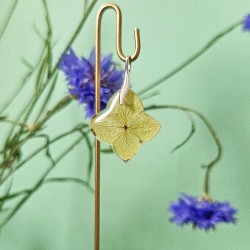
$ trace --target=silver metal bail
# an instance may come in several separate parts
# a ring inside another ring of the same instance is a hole
[[[129,56],[126,57],[125,67],[125,71],[124,80],[122,86],[120,90],[119,98],[119,102],[121,105],[124,104],[125,99],[127,94],[130,87],[130,80],[131,64],[131,57]]]

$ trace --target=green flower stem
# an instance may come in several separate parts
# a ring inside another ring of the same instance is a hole
[[[52,110],[48,112],[42,120],[36,124],[35,123],[32,127],[30,124],[30,131],[26,137],[20,140],[20,135],[18,134],[6,145],[3,151],[4,154],[7,154],[8,151],[10,151],[3,161],[0,165],[0,168],[4,169],[6,168],[10,168],[14,161],[13,160],[18,153],[19,148],[22,146],[30,139],[38,133],[49,119],[55,114],[71,103],[72,99],[72,97],[70,96],[66,96],[55,105],[52,109]],[[1,176],[4,175],[2,171]]]
[[[24,127],[22,127],[12,136],[15,130],[16,126],[12,126],[5,143],[5,146],[3,151],[4,153],[4,162],[0,164],[3,168],[0,176],[1,178],[6,167],[7,168],[11,168],[13,164],[15,161],[15,159],[18,155],[19,146],[21,146],[22,136],[26,134],[27,134],[27,132]],[[36,94],[32,97],[30,101],[25,107],[18,120],[21,123],[26,124],[30,115],[32,111],[35,106],[35,104],[38,99],[39,95],[38,94],[37,99],[35,95],[39,93],[38,84],[36,84]],[[37,83],[38,81],[41,82],[38,79],[41,79],[41,75],[45,73],[46,70],[44,58],[43,61],[41,65],[38,74],[37,79]],[[31,137],[34,131],[34,129],[33,128],[31,132],[28,136],[27,140]],[[21,117],[26,113],[23,120],[21,120]]]
[[[0,229],[2,229],[4,225],[6,225],[9,221],[18,211],[29,198],[41,187],[44,182],[44,181],[50,173],[62,159],[66,156],[82,141],[83,137],[82,136],[76,140],[59,155],[56,159],[44,173],[34,186],[33,188],[29,190],[26,194],[17,204],[13,209],[5,218],[0,224]]]
[[[29,127],[29,125],[28,124],[24,124],[20,122],[13,120],[9,119],[5,119],[0,122],[8,123],[12,124],[16,126],[17,125],[18,126],[25,127],[27,130]]]
[[[179,72],[183,69],[201,56],[208,50],[218,42],[225,36],[231,32],[236,28],[242,24],[242,20],[235,23],[227,28],[216,35],[210,40],[207,43],[204,47],[199,50],[189,58],[175,68],[171,71],[157,80],[150,84],[139,92],[139,95],[141,95],[156,87],[157,86],[170,78]]]
[[[44,184],[51,183],[59,183],[57,182],[63,183],[67,183],[69,182],[78,184],[82,185],[82,186],[87,188],[91,193],[94,193],[95,192],[94,188],[90,185],[88,181],[85,181],[81,179],[72,177],[56,177],[54,178],[49,178],[45,179]]]
[[[199,117],[201,119],[208,129],[213,138],[217,148],[217,153],[215,157],[212,161],[202,167],[206,168],[206,172],[204,182],[204,193],[208,195],[209,195],[210,180],[210,176],[211,170],[216,163],[221,159],[222,155],[222,144],[215,130],[208,120],[204,115],[197,111],[186,107],[175,105],[153,105],[145,108],[145,110],[152,110],[167,109],[171,109],[180,110],[186,112],[192,113]]]
[[[0,40],[1,40],[5,32],[12,17],[16,8],[17,4],[18,1],[16,0],[15,1],[12,8],[10,13],[7,19],[6,23],[3,28],[3,29],[0,35]]]
[[[83,134],[81,135],[88,136],[86,135],[90,132],[89,131],[85,132],[82,132],[82,129],[86,128],[89,126],[86,124],[80,124],[82,125],[78,125],[72,129],[61,134],[53,139],[49,141],[44,145],[39,148],[33,152],[23,160],[19,163],[17,164],[13,170],[9,172],[7,176],[0,180],[0,185],[1,185],[13,174],[18,170],[25,164],[34,157],[41,152],[46,149],[48,149],[48,147],[66,137],[72,134],[80,131]],[[90,150],[88,138],[86,141],[88,149]],[[91,160],[91,167],[92,165],[92,158]],[[90,162],[88,166],[91,168],[89,165],[90,165]]]
[[[50,100],[51,100],[52,95],[54,92],[58,76],[58,73],[57,73],[54,78],[53,83],[52,81],[51,86],[45,99],[39,111],[36,120],[35,118],[35,123],[37,123],[38,122],[40,117],[41,117],[43,113],[46,109]]]
[[[47,78],[50,78],[50,76],[52,69],[52,62],[53,58],[52,49],[52,26],[50,17],[46,0],[41,1],[43,2],[44,7],[46,14],[47,32],[47,42],[46,42],[48,58],[48,70],[47,74],[48,74]]]
[[[93,0],[88,9],[87,9],[83,18],[79,24],[70,40],[68,42],[63,51],[58,59],[56,64],[51,73],[51,77],[52,76],[57,72],[59,63],[60,63],[61,57],[62,54],[67,52],[68,51],[68,47],[73,44],[73,43],[78,36],[82,29],[85,23],[98,0]]]
[[[3,114],[3,113],[9,106],[12,102],[17,96],[23,88],[24,87],[26,82],[28,81],[31,76],[33,72],[34,71],[31,71],[27,72],[22,80],[20,85],[17,88],[12,94],[10,98],[3,106],[0,111],[0,115]]]
[[[30,192],[30,189],[27,189],[23,190],[13,193],[8,194],[1,197],[0,198],[0,203],[6,202],[8,200],[14,199],[22,195],[27,194]]]
[[[84,0],[84,14],[86,14],[86,12],[88,9],[88,0]]]
[[[43,50],[41,54],[38,58],[39,58],[35,65],[36,66],[30,67],[30,66],[26,59],[23,59],[22,62],[25,66],[29,68],[29,70],[24,76],[20,82],[18,87],[17,88],[6,103],[3,106],[3,107],[0,112],[0,115],[7,109],[24,87],[25,85],[33,74],[38,68],[44,56],[45,52],[45,50]],[[26,105],[25,109],[21,110],[17,117],[18,117],[17,120],[21,119],[22,116],[26,110],[28,105]],[[28,103],[31,102],[32,98],[31,100],[30,99]]]
[[[171,153],[175,152],[177,150],[186,144],[191,138],[194,134],[196,129],[195,128],[195,123],[192,117],[188,112],[187,115],[188,113],[188,117],[191,123],[191,129],[187,137],[179,144],[171,150]]]
[[[23,123],[26,123],[38,100],[50,80],[51,80],[58,70],[58,66],[60,61],[61,55],[57,62],[55,66],[51,71],[47,79],[46,83],[44,83],[42,87],[37,90],[39,90],[36,94],[32,99],[31,103],[24,109],[26,110],[27,109],[28,110]],[[94,0],[90,5],[90,7],[89,7],[73,35],[67,45],[63,51],[63,53],[67,51],[68,47],[73,43],[79,34],[87,19],[93,8],[97,2],[97,0]],[[16,134],[12,140],[13,141],[18,144],[15,148],[19,148],[19,144],[20,138],[23,133],[24,132],[22,128],[18,131],[20,132]],[[14,151],[10,154],[9,158],[12,158],[14,154],[15,155],[17,150],[12,150]],[[47,20],[47,24],[51,21],[48,17],[48,13],[46,10]],[[25,141],[31,137],[34,133],[33,131],[28,137]],[[9,144],[10,136],[8,138],[7,144]],[[40,69],[44,68],[42,64]],[[45,73],[45,70],[42,70],[43,74]]]
[[[94,193],[94,190],[92,186],[88,182],[78,178],[72,177],[57,177],[53,178],[48,178],[43,181],[43,184],[58,183],[75,183],[87,188],[91,193]],[[20,196],[29,194],[32,190],[33,189],[27,189],[17,192],[13,193],[0,197],[0,203],[9,200],[14,199]]]

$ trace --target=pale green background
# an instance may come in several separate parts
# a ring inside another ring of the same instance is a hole
[[[208,132],[201,122],[197,121],[197,132],[190,142],[176,153],[170,154],[171,149],[186,136],[190,128],[186,115],[178,111],[156,111],[150,113],[161,122],[162,128],[158,136],[150,143],[143,145],[138,155],[126,164],[112,154],[102,156],[101,199],[101,249],[106,250],[224,250],[245,250],[250,249],[249,231],[250,227],[250,152],[250,109],[249,105],[250,91],[250,34],[243,33],[239,28],[227,36],[203,56],[180,73],[158,87],[160,95],[145,101],[145,105],[150,104],[180,104],[199,110],[207,116],[218,132],[224,146],[223,160],[217,165],[212,174],[212,195],[216,200],[230,200],[239,210],[237,225],[219,225],[216,232],[193,231],[190,227],[179,228],[169,222],[167,208],[170,201],[177,199],[180,191],[196,195],[201,195],[204,172],[199,165],[208,161],[215,155],[215,146]],[[201,47],[215,34],[243,17],[250,9],[250,1],[220,0],[198,1],[193,0],[129,1],[117,0],[117,4],[121,7],[124,19],[123,26],[123,44],[126,55],[134,50],[133,31],[134,25],[141,29],[142,50],[139,58],[132,66],[133,90],[138,91],[172,69]],[[93,222],[94,198],[92,194],[82,187],[74,184],[51,184],[41,188],[18,213],[2,231],[0,237],[0,250],[86,250],[93,249]],[[0,44],[0,104],[4,103],[18,85],[26,70],[19,60],[23,57],[36,64],[42,44],[34,31],[34,25],[45,32],[44,13],[40,1],[25,1],[19,2],[14,16]],[[54,30],[55,58],[58,57],[79,21],[83,12],[83,0],[48,0]],[[83,142],[53,172],[52,176],[74,176],[86,179],[86,147]],[[83,110],[75,103],[50,121],[47,130],[52,136],[71,128],[75,123],[83,121]],[[49,163],[42,154],[25,167],[14,180],[14,190],[29,187]],[[94,44],[95,13],[103,1],[99,1],[86,24],[84,29],[73,46],[79,56],[87,56]],[[103,53],[115,52],[115,14],[110,10],[103,19]],[[32,81],[7,112],[12,118],[22,102],[26,100],[25,93],[32,90]],[[2,27],[13,1],[3,0],[0,3],[0,23]],[[66,84],[61,73],[54,102],[63,97],[66,92]],[[73,139],[67,139],[53,148],[53,154],[59,154]],[[36,139],[24,147],[28,152],[42,142]],[[1,126],[0,136],[1,142],[7,127]]]

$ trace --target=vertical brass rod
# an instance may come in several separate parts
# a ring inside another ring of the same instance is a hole
[[[96,138],[95,141],[95,221],[94,230],[95,234],[94,235],[94,248],[95,250],[99,250],[100,244],[100,143]],[[100,35],[101,31],[100,27],[101,17],[100,18],[99,13],[98,11],[96,22],[96,35],[95,56],[95,114],[96,114],[101,111],[100,110],[100,73],[101,75],[100,68],[100,56],[101,58],[100,52],[101,48],[100,47]]]
[[[95,250],[99,250],[100,242],[100,143],[96,138],[95,141],[95,218],[94,233],[95,231],[94,240],[94,248]],[[95,58],[95,112],[96,114],[101,111],[100,110],[100,25],[98,25],[98,16],[97,16],[96,37]]]
[[[108,3],[101,6],[97,14],[96,19],[96,38],[95,43],[96,41],[95,52],[95,112],[96,114],[100,112],[100,86],[101,76],[100,67],[101,61],[100,63],[101,57],[101,22],[102,16],[105,10],[109,8],[114,9],[116,13],[117,18],[116,19],[117,28],[116,45],[117,54],[121,60],[126,61],[126,57],[122,50],[122,41],[121,36],[122,22],[122,18],[121,11],[118,6],[112,3]],[[94,238],[94,250],[100,250],[100,143],[96,138],[95,143],[95,224],[94,229],[95,233]],[[134,30],[135,46],[135,53],[131,56],[131,61],[133,61],[139,56],[140,50],[140,38],[139,29],[135,28]]]

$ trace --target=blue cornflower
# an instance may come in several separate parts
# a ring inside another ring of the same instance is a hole
[[[63,54],[60,62],[59,67],[65,74],[68,82],[68,87],[69,93],[75,97],[79,102],[85,104],[86,117],[91,118],[94,116],[95,112],[95,50],[93,49],[88,59],[84,58],[78,58],[75,54],[71,47],[67,53]],[[110,54],[101,58],[101,87],[100,91],[101,105],[101,111],[105,108],[108,102],[111,97],[121,86],[123,81],[124,71],[117,69],[115,64],[112,60],[112,54]]]
[[[249,14],[245,16],[243,20],[243,26],[242,27],[244,31],[250,31],[250,14]]]
[[[237,210],[232,207],[229,202],[224,202],[212,201],[206,197],[198,198],[190,195],[182,194],[182,197],[179,198],[177,202],[172,202],[169,207],[169,211],[174,215],[169,220],[180,226],[186,225],[187,224],[191,224],[195,227],[206,230],[213,229],[215,228],[216,224],[221,223],[235,223],[236,219],[234,216]]]

